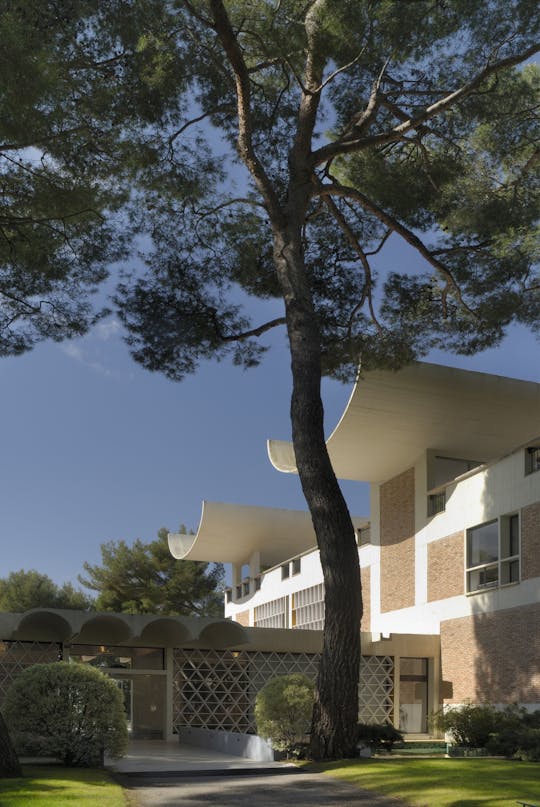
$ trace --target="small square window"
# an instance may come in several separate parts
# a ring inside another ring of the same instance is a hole
[[[441,491],[443,492],[428,495],[428,517],[431,517],[441,512],[445,512],[446,502],[446,491]]]
[[[261,577],[260,575],[256,577],[255,576],[254,583],[255,591],[259,591],[261,588]]]
[[[294,559],[293,560],[291,564],[292,568],[292,574],[295,575],[300,573],[301,569],[301,558],[299,557]]]
[[[236,595],[236,599],[240,599],[242,596],[242,587],[241,585],[237,585],[235,591]]]
[[[525,451],[525,474],[527,475],[535,472],[540,470],[540,446],[528,446]]]
[[[231,590],[230,588],[225,591],[226,602],[229,603],[232,601],[232,588]]]
[[[242,590],[243,596],[248,596],[250,592],[250,579],[243,581],[242,586]]]
[[[281,567],[281,579],[284,580],[290,577],[290,567],[288,563],[287,564],[283,564]]]

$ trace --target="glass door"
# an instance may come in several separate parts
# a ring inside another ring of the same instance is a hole
[[[420,658],[400,658],[400,721],[399,730],[405,733],[427,733],[428,681],[428,660]]]

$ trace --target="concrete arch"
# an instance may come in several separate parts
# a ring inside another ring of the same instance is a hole
[[[152,645],[157,645],[165,647],[180,647],[184,644],[193,640],[192,634],[188,627],[177,618],[171,617],[161,617],[153,619],[146,624],[139,636],[140,641],[147,642]]]
[[[206,625],[199,634],[199,642],[201,646],[212,648],[223,648],[234,647],[240,645],[249,644],[250,640],[246,631],[243,627],[236,622],[228,620],[217,620]]]
[[[128,620],[120,615],[109,615],[101,614],[96,616],[90,616],[82,625],[76,639],[77,643],[100,644],[118,644],[126,641],[133,637],[133,633]]]
[[[36,609],[23,614],[16,626],[13,632],[13,639],[32,641],[51,641],[64,642],[68,640],[73,633],[73,626],[67,618],[53,611],[42,609]]]

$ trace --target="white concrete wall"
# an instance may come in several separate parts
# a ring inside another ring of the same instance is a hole
[[[378,600],[373,597],[372,610],[372,631],[433,634],[439,632],[441,620],[467,616],[477,613],[526,605],[540,600],[540,577],[481,593],[465,595],[428,603],[427,598],[428,568],[428,544],[506,514],[518,512],[522,508],[540,500],[540,472],[524,475],[524,450],[519,450],[457,482],[447,485],[446,511],[427,519],[427,477],[425,456],[415,464],[415,496],[416,526],[415,549],[415,607],[381,614]],[[375,566],[372,572],[372,589],[374,585]]]
[[[319,584],[323,582],[323,574],[318,550],[314,550],[301,555],[301,570],[299,574],[291,575],[283,581],[281,577],[281,564],[267,571],[261,575],[261,589],[254,593],[252,583],[250,595],[229,603],[225,603],[225,617],[234,619],[248,609],[250,613],[250,625],[254,624],[254,617],[253,612],[255,607],[283,597],[289,597],[289,619],[287,627],[290,627],[291,594]],[[379,564],[379,548],[369,544],[359,548],[360,567]],[[372,601],[374,588],[377,598],[379,595],[379,587],[372,577]],[[282,563],[290,563],[290,558]],[[233,587],[233,599],[236,592]]]

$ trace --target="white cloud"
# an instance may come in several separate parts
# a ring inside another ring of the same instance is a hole
[[[60,345],[60,349],[69,357],[81,362],[84,362],[84,356],[82,348],[77,344],[73,342],[64,342]]]
[[[108,319],[110,320],[103,321],[97,324],[94,331],[96,337],[102,341],[107,341],[117,335],[121,329],[121,323],[116,319]]]

